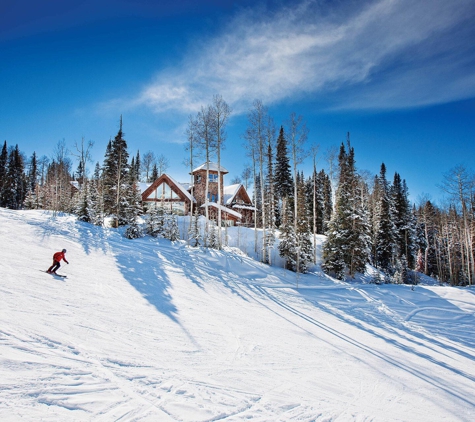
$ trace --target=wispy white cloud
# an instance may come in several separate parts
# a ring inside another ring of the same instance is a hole
[[[271,13],[262,9],[242,11],[227,24],[217,37],[202,40],[186,54],[178,67],[159,71],[154,81],[137,96],[133,104],[144,104],[159,112],[171,110],[187,113],[196,111],[200,105],[209,102],[213,94],[219,93],[231,104],[237,113],[244,111],[255,97],[268,104],[303,96],[324,94],[330,101],[329,107],[370,108],[396,108],[449,101],[475,96],[474,66],[475,49],[472,45],[475,33],[472,23],[475,16],[475,5],[472,0],[379,0],[356,3],[350,2],[336,8],[323,10],[321,2],[308,0],[292,6],[285,6]]]

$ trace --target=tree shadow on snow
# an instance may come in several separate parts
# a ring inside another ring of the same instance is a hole
[[[302,291],[302,298],[318,309],[333,316],[347,324],[351,325],[410,354],[416,355],[475,383],[475,378],[472,374],[465,372],[450,365],[450,359],[440,355],[442,348],[475,362],[475,357],[459,348],[438,340],[436,336],[441,335],[432,325],[434,321],[427,320],[423,330],[405,323],[414,317],[418,313],[433,310],[455,313],[461,315],[462,311],[453,304],[428,290],[424,291],[425,299],[432,304],[430,308],[416,308],[416,312],[411,312],[399,320],[393,317],[379,306],[378,301],[361,295],[362,288],[347,288],[341,287],[342,294],[335,294],[335,289],[329,290],[327,294],[324,289],[315,291],[307,290]],[[428,374],[403,359],[398,360],[390,357],[370,346],[363,343],[355,337],[338,330],[316,319],[307,313],[285,302],[276,296],[272,290],[261,287],[257,289],[265,296],[286,311],[279,315],[314,337],[314,333],[304,327],[309,323],[399,369],[410,373],[431,384],[471,406],[475,406],[475,402],[461,391],[456,391],[456,386],[443,385],[436,375]],[[466,347],[473,348],[473,339],[457,336],[451,338],[451,330],[447,329],[442,335],[452,341],[457,342]],[[462,330],[470,333],[475,320],[473,315],[465,313],[467,327]],[[300,318],[304,325],[286,317],[287,311]],[[369,290],[378,290],[377,286],[364,287],[365,292]],[[422,352],[423,348],[432,350],[432,355]],[[432,332],[427,335],[423,332],[432,328]],[[388,291],[379,293],[387,295]],[[440,359],[433,357],[439,355]]]
[[[161,313],[165,315],[173,321],[178,324],[177,313],[177,308],[172,302],[172,298],[169,292],[170,284],[170,280],[161,265],[156,253],[156,245],[151,238],[147,238],[131,240],[121,236],[113,242],[111,242],[109,246],[118,264],[118,268],[126,280],[153,306]]]

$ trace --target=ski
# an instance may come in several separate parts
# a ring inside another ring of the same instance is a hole
[[[56,274],[52,273],[48,273],[47,271],[43,270],[38,270],[40,271],[51,275],[54,276],[62,278],[67,278],[67,276],[65,275]]]

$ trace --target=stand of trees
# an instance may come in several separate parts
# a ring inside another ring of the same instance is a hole
[[[327,153],[329,173],[316,167],[317,147],[306,148],[308,133],[302,117],[294,114],[277,129],[274,121],[261,101],[256,100],[249,111],[247,129],[243,135],[247,154],[252,163],[246,165],[241,176],[247,189],[252,183],[255,207],[255,251],[264,263],[272,264],[272,250],[277,247],[287,269],[297,272],[306,272],[316,259],[314,247],[316,234],[328,236],[323,248],[322,268],[325,272],[342,279],[364,272],[368,263],[381,270],[391,282],[413,283],[417,271],[455,285],[473,284],[475,276],[474,234],[475,230],[475,181],[469,171],[460,165],[446,174],[441,189],[447,194],[448,202],[442,209],[427,199],[417,206],[410,203],[406,182],[396,172],[390,182],[383,162],[378,175],[369,176],[356,167],[355,151],[347,137],[347,143]],[[75,213],[81,221],[102,225],[107,216],[115,227],[128,226],[125,235],[131,239],[144,235],[138,223],[139,215],[146,215],[145,233],[174,240],[179,238],[177,219],[160,208],[142,209],[138,181],[150,182],[167,170],[168,160],[162,156],[156,158],[152,152],[130,157],[123,131],[121,117],[118,134],[108,142],[103,164],[97,163],[90,178],[86,168],[90,158],[91,142],[76,145],[77,170],[73,173],[71,158],[63,140],[58,143],[51,158],[31,156],[28,160],[17,145],[9,146],[4,142],[0,155],[0,206],[12,209],[48,209],[57,212]],[[190,118],[187,132],[190,170],[197,156],[220,163],[222,150],[226,136],[226,126],[231,110],[221,96],[215,96],[212,103]],[[219,214],[216,222],[207,222],[204,236],[199,232],[197,210],[192,209],[188,232],[190,245],[221,248],[223,244],[222,226]],[[301,169],[304,158],[313,155],[313,172],[305,177]]]

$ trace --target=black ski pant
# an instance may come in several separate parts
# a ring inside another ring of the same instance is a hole
[[[60,267],[60,262],[55,260],[53,260],[53,265],[46,271],[49,272],[56,272]]]

